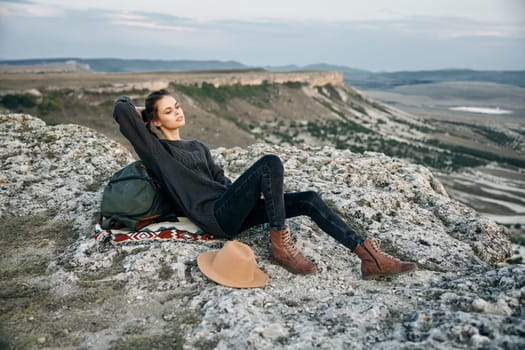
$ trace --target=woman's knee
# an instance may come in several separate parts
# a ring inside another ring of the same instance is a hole
[[[314,191],[305,191],[301,192],[285,193],[286,213],[292,217],[302,215],[306,215],[311,217],[315,213],[319,211],[322,205],[322,200],[318,193]]]
[[[302,192],[303,201],[310,205],[315,206],[315,204],[322,200],[320,196],[317,192],[310,190],[308,191]]]
[[[270,168],[272,169],[272,172],[284,173],[284,168],[281,159],[276,155],[272,154],[269,154],[262,156],[260,160],[262,162]]]

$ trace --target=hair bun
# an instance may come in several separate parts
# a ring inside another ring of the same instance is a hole
[[[161,99],[164,96],[169,95],[168,91],[164,89],[154,91],[147,96],[145,102],[145,109],[141,112],[143,120],[146,122],[149,122],[154,119],[155,116],[156,106],[157,101]]]

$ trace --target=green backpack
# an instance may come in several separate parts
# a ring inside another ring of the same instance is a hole
[[[104,189],[101,204],[101,227],[104,229],[119,228],[126,227],[135,230],[137,230],[154,222],[165,221],[177,221],[177,217],[174,213],[174,208],[173,201],[168,198],[160,189],[160,184],[151,174],[143,162],[139,160],[128,165],[117,172],[110,178],[109,182]]]

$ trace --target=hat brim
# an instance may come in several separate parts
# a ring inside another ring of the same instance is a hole
[[[238,288],[259,288],[265,286],[269,280],[269,276],[261,270],[255,266],[255,268],[252,281],[246,281],[230,280],[226,278],[218,273],[213,269],[212,264],[214,258],[217,253],[217,251],[203,253],[197,257],[197,262],[198,266],[202,273],[207,277],[217,283],[227,287]]]

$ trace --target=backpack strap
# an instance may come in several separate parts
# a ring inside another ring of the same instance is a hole
[[[114,216],[106,217],[102,217],[100,226],[104,229],[116,229],[124,227],[133,228],[135,228],[139,221],[134,219],[129,218],[124,216],[112,215]]]
[[[104,229],[111,229],[111,222],[115,219],[112,217],[106,217],[102,216],[100,220],[100,226]]]

